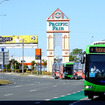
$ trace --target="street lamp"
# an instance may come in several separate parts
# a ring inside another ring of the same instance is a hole
[[[24,39],[22,39],[22,74],[24,74]]]
[[[8,0],[2,0],[0,3],[1,4],[6,1],[10,1]]]

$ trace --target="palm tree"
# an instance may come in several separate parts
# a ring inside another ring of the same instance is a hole
[[[47,60],[42,59],[43,64],[44,68],[44,72],[47,65]]]
[[[35,61],[31,61],[31,70],[34,70],[34,65],[36,64]]]

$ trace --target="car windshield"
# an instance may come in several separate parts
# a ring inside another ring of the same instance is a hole
[[[90,59],[89,62],[90,60],[89,65],[89,77],[103,78],[104,77],[105,79],[105,55],[90,55]]]

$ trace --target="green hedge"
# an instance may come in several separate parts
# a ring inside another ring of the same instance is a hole
[[[34,70],[32,71],[31,69],[29,70],[24,69],[24,74],[26,72],[27,73],[31,73],[29,74],[33,73],[31,74],[37,74],[38,72]],[[44,75],[52,75],[52,72],[42,71],[41,74]],[[13,70],[13,72],[20,73],[22,73],[22,69],[15,69],[17,70]],[[4,69],[3,72],[12,72],[12,70],[10,69],[6,69],[8,70]],[[2,72],[1,70],[0,72]],[[39,72],[39,74],[40,74],[40,73]]]
[[[8,70],[4,69],[3,72],[11,72],[22,73],[22,69],[15,69],[17,70],[13,69],[15,70],[7,69]],[[24,69],[24,72],[26,72],[26,69]],[[2,72],[2,71],[1,70],[1,72]]]
[[[43,71],[41,72],[42,73],[42,75],[52,75],[52,73],[51,72]],[[34,71],[26,71],[26,73],[31,73],[32,72],[32,74],[37,74],[38,72],[34,70]],[[39,73],[39,74],[41,74]],[[39,71],[40,72],[40,71]]]
[[[43,71],[42,70],[42,75],[52,75],[52,73],[51,72]]]

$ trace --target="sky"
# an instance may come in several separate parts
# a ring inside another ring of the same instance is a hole
[[[92,42],[97,41],[104,40],[105,38],[105,0],[51,0],[10,0],[0,3],[0,35],[38,35],[38,47],[42,49],[42,55],[45,56],[47,55],[47,32],[46,34],[47,28],[47,23],[46,19],[58,8],[70,19],[69,26],[70,34],[70,43],[69,41],[70,47],[70,53],[73,49],[77,48],[82,49],[85,51],[87,45],[91,44]],[[21,56],[21,48],[20,50],[16,49],[9,49],[11,55],[17,56]],[[25,56],[35,56],[35,49],[25,49]],[[56,47],[56,54],[60,54],[59,55],[62,53],[60,47],[58,51]],[[2,1],[4,0],[0,0],[0,2]]]

